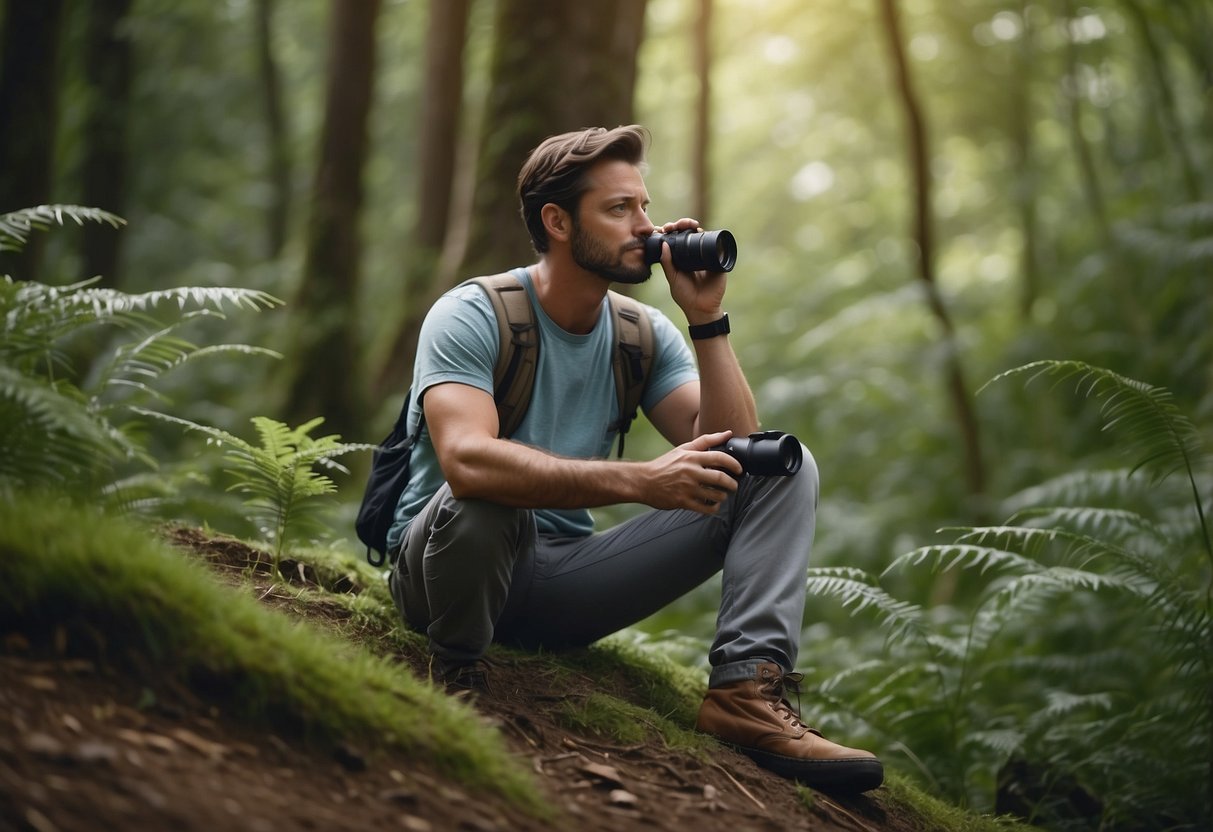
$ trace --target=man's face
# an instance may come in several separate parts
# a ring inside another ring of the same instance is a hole
[[[578,266],[609,281],[630,284],[644,283],[651,275],[651,267],[644,259],[644,239],[654,230],[646,212],[649,200],[639,169],[629,163],[621,161],[603,161],[592,167],[589,175],[591,186],[582,196],[577,215],[573,217],[570,241],[572,258]]]

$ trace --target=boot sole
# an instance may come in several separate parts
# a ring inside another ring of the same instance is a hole
[[[749,757],[758,765],[779,775],[819,790],[843,793],[859,793],[879,787],[883,781],[883,765],[878,759],[870,758],[827,760],[815,760],[791,757],[726,743],[731,747]]]

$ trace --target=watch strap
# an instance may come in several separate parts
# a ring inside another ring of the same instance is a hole
[[[730,333],[730,327],[728,314],[726,312],[722,317],[714,321],[704,324],[688,326],[688,331],[692,340],[704,340]]]

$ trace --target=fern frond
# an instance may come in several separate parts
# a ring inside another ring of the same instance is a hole
[[[974,747],[992,752],[1004,760],[1008,758],[1022,747],[1025,739],[1025,732],[1008,728],[971,731],[966,734],[962,743],[962,747]]]
[[[847,567],[822,567],[809,569],[806,587],[810,594],[834,597],[855,616],[868,609],[874,609],[881,624],[889,628],[891,640],[900,640],[912,633],[923,639],[927,633],[922,624],[922,608],[916,605],[897,600],[874,583],[869,575],[861,570]]]
[[[19,251],[24,247],[32,231],[46,229],[53,225],[64,225],[66,220],[70,219],[80,225],[89,222],[108,224],[115,228],[125,225],[125,220],[118,216],[100,209],[75,205],[43,205],[0,214],[0,251]]]
[[[1035,714],[1035,719],[1046,726],[1066,718],[1079,711],[1093,711],[1100,715],[1113,709],[1113,695],[1108,692],[1102,692],[1079,694],[1061,690],[1051,690],[1046,695],[1047,706]]]
[[[1072,380],[1078,392],[1102,400],[1101,413],[1104,419],[1104,430],[1119,429],[1139,458],[1133,469],[1146,468],[1154,471],[1158,481],[1177,471],[1193,471],[1193,460],[1201,454],[1202,440],[1196,428],[1177,408],[1169,391],[1121,375],[1109,370],[1078,361],[1042,360],[999,373],[981,389],[1012,376],[1029,374],[1028,384],[1038,378],[1049,376],[1057,379],[1057,384]]]
[[[920,566],[930,560],[932,571],[944,571],[955,568],[977,568],[983,574],[991,570],[1021,572],[1039,570],[1040,566],[1036,561],[1012,551],[964,543],[964,538],[956,543],[921,547],[897,557],[882,573],[882,577],[899,568]]]
[[[1146,538],[1161,544],[1169,543],[1168,534],[1160,527],[1135,511],[1094,506],[1043,506],[1019,511],[1007,521],[1009,526],[1022,521],[1034,521],[1044,529],[1061,527],[1078,534],[1090,537],[1099,536],[1115,540]]]
[[[1144,504],[1157,489],[1145,477],[1133,476],[1129,469],[1112,469],[1108,470],[1082,470],[1068,473],[1027,488],[1002,501],[1003,511],[1010,515],[1029,508],[1040,506],[1089,504],[1094,503],[1124,506]]]
[[[0,365],[0,478],[24,486],[49,483],[72,484],[75,479],[87,479],[85,472],[107,467],[121,460],[139,457],[139,451],[122,433],[100,416],[86,407],[79,391],[69,385],[53,385],[31,378],[8,366]]]
[[[1013,605],[1024,597],[1028,597],[1041,592],[1055,595],[1081,591],[1096,593],[1115,591],[1138,597],[1149,597],[1150,589],[1134,578],[1102,574],[1080,569],[1060,566],[1054,566],[1041,571],[1016,577],[998,590],[994,600],[1000,606]]]
[[[1033,379],[1044,376],[1055,376],[1059,381],[1074,380],[1078,391],[1103,400],[1100,413],[1104,420],[1104,430],[1118,429],[1127,442],[1128,448],[1137,458],[1133,470],[1150,470],[1156,483],[1179,471],[1185,475],[1190,487],[1206,553],[1213,566],[1213,542],[1196,476],[1196,464],[1203,456],[1201,436],[1194,424],[1179,412],[1169,391],[1078,361],[1046,360],[1021,366],[995,376],[986,386],[1013,375],[1030,373],[1029,385]],[[1208,592],[1213,598],[1213,583]]]
[[[87,288],[63,298],[64,304],[69,307],[89,309],[97,319],[106,319],[127,314],[153,311],[162,303],[174,305],[183,310],[190,303],[199,308],[212,308],[219,311],[228,306],[253,310],[268,309],[283,305],[283,301],[264,291],[239,287],[215,287],[189,286],[158,290],[137,294],[129,294],[102,287]]]

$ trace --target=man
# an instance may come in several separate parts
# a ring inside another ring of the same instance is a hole
[[[492,383],[499,338],[491,301],[480,287],[466,284],[445,294],[428,314],[420,336],[409,425],[425,424],[389,539],[392,595],[407,621],[429,636],[432,677],[452,690],[489,688],[483,654],[492,640],[547,647],[584,645],[634,623],[722,571],[722,588],[709,684],[697,725],[779,773],[822,787],[859,791],[880,785],[883,769],[873,754],[832,743],[801,723],[784,695],[797,655],[818,490],[817,467],[806,450],[803,468],[793,477],[745,477],[737,460],[714,447],[759,428],[755,402],[729,341],[723,306],[727,274],[677,271],[665,244],[660,265],[690,329],[694,358],[674,324],[651,307],[656,351],[641,406],[673,449],[656,459],[640,462],[608,459],[618,407],[610,364],[615,340],[606,299],[610,283],[641,284],[651,276],[643,245],[648,236],[697,226],[687,218],[655,227],[646,214],[649,200],[641,172],[647,134],[640,126],[597,128],[550,137],[533,150],[519,176],[517,194],[539,262],[513,271],[528,293],[540,330],[539,359],[530,407],[515,435],[501,439]],[[638,502],[655,510],[595,534],[588,508]]]

